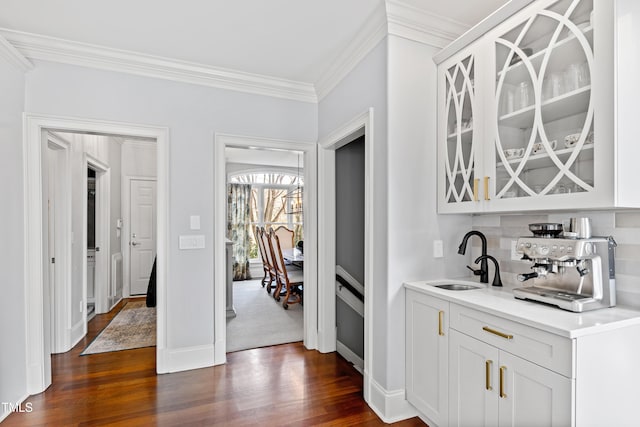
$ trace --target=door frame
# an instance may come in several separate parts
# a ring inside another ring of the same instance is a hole
[[[135,136],[155,139],[158,147],[157,166],[158,173],[157,276],[157,325],[156,372],[161,373],[168,372],[166,325],[166,292],[169,258],[168,246],[169,238],[169,155],[170,149],[169,128],[80,118],[55,116],[30,113],[23,113],[23,175],[25,224],[24,231],[24,275],[26,322],[26,344],[27,394],[36,394],[45,390],[51,383],[51,358],[49,353],[45,353],[44,330],[43,269],[42,256],[43,252],[42,183],[42,170],[41,166],[43,130],[57,130],[65,132],[92,132],[100,134]]]
[[[225,148],[230,147],[250,149],[255,148],[294,151],[302,152],[304,157],[304,167],[303,171],[305,188],[303,195],[303,207],[305,246],[305,266],[304,270],[305,304],[303,317],[304,329],[304,346],[308,349],[318,349],[318,315],[319,305],[317,281],[317,246],[318,238],[316,193],[317,195],[317,144],[309,142],[281,140],[216,133],[214,137],[214,365],[226,363],[226,256],[225,252],[226,230],[226,208],[227,202],[226,185],[227,181],[226,170]]]
[[[131,210],[131,205],[130,201],[131,195],[131,182],[135,180],[153,181],[157,183],[157,178],[149,176],[123,176],[122,179],[121,189],[122,199],[122,217],[123,221],[121,238],[122,246],[121,250],[123,258],[123,297],[127,297],[131,296],[130,279],[130,246],[129,244],[131,232],[130,228]],[[157,237],[156,239],[156,251],[157,249]]]
[[[54,279],[55,287],[49,301],[44,303],[51,308],[53,316],[53,335],[50,349],[52,353],[62,353],[71,349],[71,295],[72,249],[70,234],[72,227],[71,168],[71,152],[69,142],[50,132],[45,132],[42,137],[48,149],[53,151],[52,155],[56,157],[56,166],[53,185],[54,189],[55,230],[56,236],[54,245],[55,267]],[[51,177],[48,160],[43,155],[43,163],[47,163],[48,176]],[[47,259],[52,255],[47,253]]]
[[[318,315],[319,331],[319,349],[323,352],[335,351],[337,346],[335,277],[336,271],[336,226],[335,151],[364,134],[365,140],[365,199],[364,286],[364,371],[363,375],[364,385],[363,390],[365,401],[369,402],[372,386],[372,370],[374,358],[373,343],[374,294],[373,290],[376,285],[376,279],[373,274],[374,258],[373,248],[377,242],[374,225],[375,215],[375,196],[373,190],[374,168],[374,109],[370,108],[340,127],[318,142],[318,229],[323,238],[318,240],[318,268],[319,310]]]
[[[87,282],[88,263],[87,259],[88,251],[88,234],[87,230],[88,216],[88,207],[86,201],[88,190],[88,167],[96,171],[95,225],[96,223],[95,241],[101,255],[96,255],[94,284],[95,314],[106,314],[110,309],[108,302],[108,291],[110,283],[110,213],[111,199],[110,190],[111,174],[109,166],[85,152],[83,156],[82,183],[82,193],[85,200],[83,204],[82,219],[83,286],[84,318],[83,335],[87,334],[87,325],[88,321],[86,308],[87,300]]]

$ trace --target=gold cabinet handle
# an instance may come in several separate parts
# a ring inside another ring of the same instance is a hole
[[[443,324],[444,320],[444,311],[440,310],[442,311],[439,311],[439,316],[438,335],[440,336],[444,336]]]
[[[513,339],[513,335],[504,333],[505,332],[498,331],[487,326],[484,326],[482,329],[487,332],[491,333],[506,339],[509,340]]]
[[[477,202],[479,201],[478,194],[479,188],[479,179],[477,178],[474,179],[473,188],[473,200]]]
[[[485,176],[484,179],[484,198],[486,201],[490,200],[489,193],[489,176]]]
[[[506,368],[505,366],[501,366],[499,369],[499,394],[500,398],[506,398],[507,396],[504,390],[504,380]]]
[[[490,391],[492,390],[491,381],[491,372],[492,360],[486,360],[485,365],[486,372],[485,373],[485,379],[486,377],[485,384],[486,390]]]

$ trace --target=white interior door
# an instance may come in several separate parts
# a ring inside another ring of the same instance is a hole
[[[156,253],[156,182],[152,180],[135,180],[131,181],[130,196],[130,215],[131,221],[129,246],[130,250],[130,295],[140,295],[146,293],[149,279]]]

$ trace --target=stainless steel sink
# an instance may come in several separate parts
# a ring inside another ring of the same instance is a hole
[[[480,289],[480,288],[481,287],[468,284],[454,283],[445,283],[447,284],[442,284],[434,285],[435,287],[447,290],[458,291]]]

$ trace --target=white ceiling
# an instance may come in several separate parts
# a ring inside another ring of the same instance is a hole
[[[383,0],[107,0],[0,0],[0,27],[10,29],[142,53],[302,82],[316,83],[331,62],[354,37]],[[473,25],[504,4],[507,0],[404,0],[404,2],[468,26]]]

